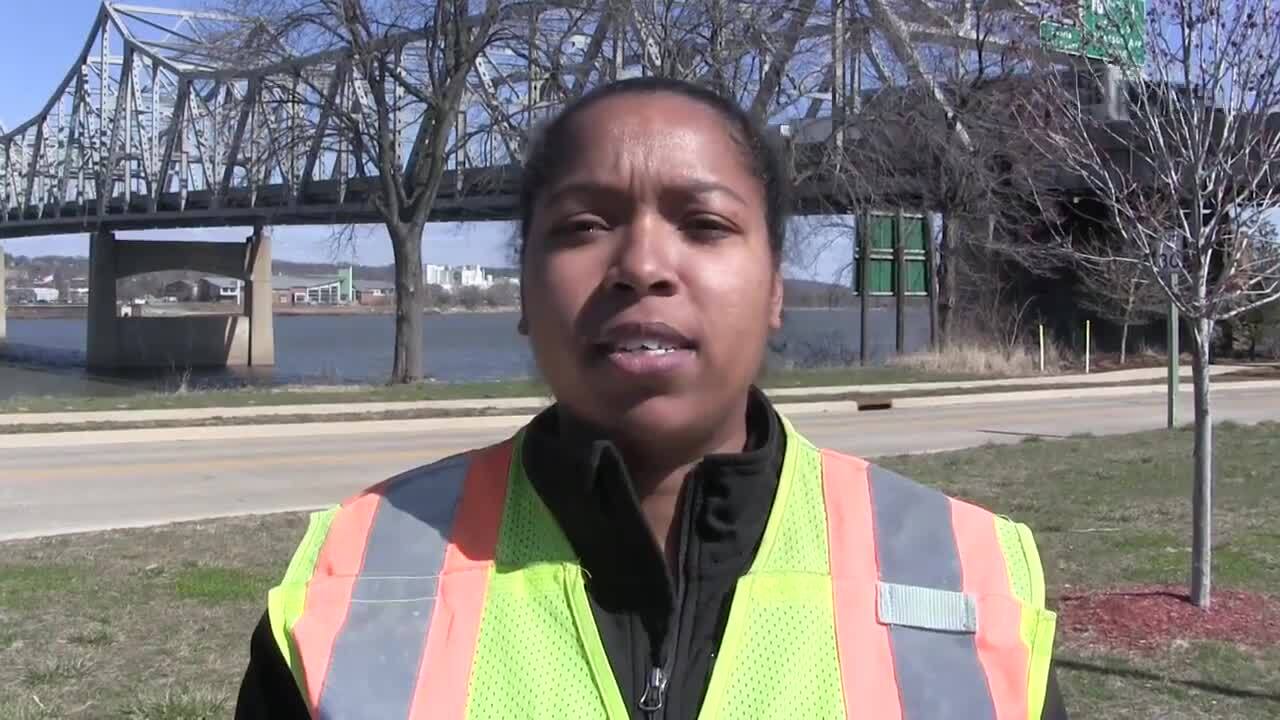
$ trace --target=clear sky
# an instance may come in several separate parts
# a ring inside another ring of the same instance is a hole
[[[0,46],[0,123],[12,129],[36,114],[45,104],[80,52],[100,5],[100,0],[0,0],[6,32]],[[429,226],[424,237],[424,260],[431,263],[502,266],[510,264],[508,247],[515,230],[511,223],[442,223]],[[383,227],[368,226],[359,231],[353,258],[349,249],[336,258],[332,250],[333,228],[319,227],[281,227],[274,230],[274,254],[277,259],[309,261],[350,260],[363,264],[378,265],[392,263],[391,248]],[[5,249],[12,254],[35,255],[51,254],[88,255],[88,235],[78,234],[4,241]],[[836,242],[827,253],[812,253],[804,262],[788,268],[789,276],[831,280],[850,253],[850,244]],[[121,238],[238,241],[247,236],[248,228],[220,228],[199,230],[120,233]],[[206,5],[202,0],[142,0],[139,4],[164,7],[188,7]]]

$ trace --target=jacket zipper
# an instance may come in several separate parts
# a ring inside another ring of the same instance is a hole
[[[663,720],[667,717],[666,692],[676,664],[675,650],[680,636],[686,592],[686,580],[687,560],[692,533],[691,528],[695,501],[693,489],[686,484],[687,497],[679,519],[681,523],[680,543],[674,576],[676,593],[671,618],[664,636],[654,643],[652,665],[647,672],[645,688],[639,700],[639,706],[649,720]],[[694,477],[690,477],[687,482],[694,482],[693,488],[697,487]]]

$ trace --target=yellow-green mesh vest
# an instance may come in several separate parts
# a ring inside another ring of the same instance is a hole
[[[756,560],[738,585],[701,714],[705,718],[836,718],[844,715],[836,649],[819,452],[796,433],[790,433],[776,500]],[[584,587],[583,576],[568,541],[522,471],[517,450],[493,574],[489,588],[473,666],[467,716],[472,720],[507,718],[604,718],[626,720],[629,716],[605,654]]]
[[[567,718],[625,720],[630,716],[604,651],[585,589],[583,572],[569,542],[523,472],[521,433],[515,440],[494,565],[486,593],[469,682],[466,716],[474,720]],[[783,420],[788,440],[778,488],[759,551],[747,574],[740,578],[699,717],[712,719],[844,718],[845,709],[836,639],[821,452]],[[1034,720],[1043,701],[1052,637],[1052,614],[1043,611],[1044,585],[1035,545],[1026,527],[998,517],[995,522],[1013,596],[1033,612],[1024,613],[1022,637],[1032,651],[1029,689]],[[296,675],[299,669],[287,633],[302,609],[299,593],[335,512],[317,513],[281,587],[272,590],[270,610],[277,641]]]

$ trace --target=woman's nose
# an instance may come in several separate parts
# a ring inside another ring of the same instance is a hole
[[[677,286],[677,275],[675,270],[677,244],[674,232],[661,219],[645,218],[632,223],[620,238],[610,271],[609,286],[614,290],[641,295],[669,295],[675,293]]]

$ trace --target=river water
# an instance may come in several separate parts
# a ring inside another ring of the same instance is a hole
[[[392,316],[280,316],[275,319],[276,366],[268,371],[255,371],[252,376],[234,369],[195,373],[189,382],[199,387],[251,384],[326,384],[377,383],[386,380],[391,370],[394,323]],[[0,400],[26,395],[102,395],[172,388],[177,382],[175,371],[128,378],[91,377],[84,369],[85,319],[8,320],[8,341],[0,367]],[[526,340],[516,332],[516,313],[432,314],[425,318],[424,347],[427,374],[438,381],[457,382],[511,379],[536,374]],[[859,314],[857,309],[787,309],[783,329],[773,340],[769,361],[770,367],[808,367],[848,364],[858,361]],[[894,312],[891,307],[870,311],[871,356],[880,363],[893,352],[895,332]],[[928,345],[928,315],[921,307],[907,308],[907,351]]]

